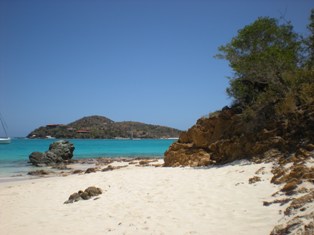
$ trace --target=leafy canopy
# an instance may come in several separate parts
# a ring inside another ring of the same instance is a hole
[[[305,40],[305,52],[306,50],[308,54],[307,57],[306,65],[311,69],[312,68],[314,68],[314,9],[312,9],[311,12],[310,18],[310,22],[308,26],[308,29],[310,33],[309,37]]]
[[[219,47],[220,54],[215,57],[228,60],[230,65],[234,72],[234,76],[230,80],[230,86],[227,90],[228,94],[235,99],[235,102],[243,105],[247,105],[255,102],[259,95],[271,87],[281,86],[285,83],[282,75],[288,71],[292,71],[296,69],[298,64],[298,53],[300,45],[297,34],[293,32],[292,27],[289,23],[280,25],[276,19],[265,17],[259,17],[256,21],[249,25],[238,31],[238,35],[232,39],[229,43],[223,46]]]

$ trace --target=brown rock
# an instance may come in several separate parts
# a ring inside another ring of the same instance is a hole
[[[301,235],[313,235],[314,233],[314,212],[311,213],[306,215],[301,216],[297,216],[288,221],[286,224],[283,224],[275,226],[275,227],[270,234],[271,235],[292,235],[296,234]]]
[[[111,171],[115,169],[112,165],[108,165],[106,168],[102,169],[102,172]]]
[[[301,182],[300,180],[296,179],[292,179],[291,181],[287,182],[281,190],[281,191],[286,193],[287,194],[291,195],[293,193],[292,191],[297,188],[297,187]]]
[[[263,204],[264,206],[268,206],[272,204],[279,203],[280,205],[281,206],[291,201],[293,199],[287,198],[283,199],[277,199],[271,202],[268,202],[264,201]]]
[[[284,178],[287,174],[287,170],[283,167],[280,166],[275,168],[272,171],[273,175],[274,175],[271,180],[271,183],[277,184],[281,184],[281,183],[285,182],[285,178]]]
[[[96,168],[88,168],[85,172],[85,174],[93,173],[97,172],[98,169]]]
[[[119,169],[123,168],[128,167],[128,165],[120,166],[116,166],[108,165],[106,168],[102,169],[102,172],[110,171]]]
[[[88,192],[84,191],[85,192],[80,192],[79,194],[80,196],[83,200],[87,200],[91,198],[91,197]]]
[[[189,164],[196,166],[200,159],[193,159],[193,155],[202,151],[207,152],[210,156],[210,164],[222,164],[245,158],[250,159],[254,157],[256,162],[269,162],[280,159],[284,159],[284,156],[295,152],[299,146],[303,146],[296,155],[297,160],[313,157],[314,153],[311,152],[314,133],[313,125],[314,117],[314,105],[305,105],[297,108],[297,111],[286,115],[279,116],[273,115],[274,111],[274,106],[266,106],[259,110],[255,110],[253,115],[248,121],[245,113],[241,113],[241,108],[226,108],[207,118],[202,118],[186,132],[181,133],[179,140],[171,146],[165,154],[165,166],[185,166]],[[292,160],[285,159],[286,163]],[[199,163],[204,165],[209,163]],[[296,162],[296,160],[291,161]]]
[[[165,153],[164,162],[164,166],[168,167],[171,166],[173,167],[178,166],[191,166],[193,167],[206,166],[212,163],[211,156],[209,153],[202,149],[196,148],[190,148],[190,144],[183,144],[175,143],[175,144],[171,146],[169,150]],[[177,151],[176,151],[172,149],[177,149],[178,146],[180,146]]]
[[[74,169],[73,174],[79,174],[84,173],[84,171],[79,169],[75,170]]]
[[[92,187],[87,187],[89,188],[85,189],[84,193],[85,191],[90,197],[97,196],[101,194],[102,194],[102,190],[99,188],[94,186],[90,186]]]
[[[179,143],[190,143],[191,141],[187,132],[184,131],[180,133],[179,139]]]
[[[291,220],[286,224],[288,225],[279,225],[275,226],[275,227],[270,234],[271,235],[283,235],[294,234],[295,229],[302,226],[302,220],[296,217],[295,218]]]
[[[49,175],[51,172],[44,170],[34,170],[36,171],[32,171],[28,172],[28,175],[37,176],[42,176]]]
[[[311,222],[307,225],[305,225],[305,228],[304,235],[313,235],[314,233],[314,222],[313,221]],[[314,220],[314,217],[313,218]]]
[[[306,204],[314,201],[314,190],[309,193],[305,195],[300,197],[293,200],[289,207],[285,210],[284,214],[287,215],[291,215],[292,212],[300,208],[305,206]]]
[[[87,200],[91,198],[99,195],[102,194],[102,190],[101,189],[94,186],[91,186],[84,190],[85,191],[80,190],[76,193],[71,194],[68,200],[63,203],[66,204],[67,204],[79,201],[80,200]]]
[[[302,180],[306,180],[311,181],[314,177],[314,168],[309,168],[303,164],[303,160],[301,163],[297,158],[293,158],[295,161],[293,166],[288,169],[284,169],[286,168],[282,166],[279,166],[273,169],[272,172],[274,175],[271,180],[271,183],[279,184],[284,183],[288,184],[285,186],[288,187],[282,191],[290,191],[289,189],[297,182],[298,185]]]
[[[260,174],[264,175],[265,173],[265,167],[262,167],[256,171],[255,174],[260,175]]]
[[[255,176],[249,179],[249,184],[253,184],[262,180],[261,179],[259,176]]]
[[[66,204],[72,203],[78,201],[82,199],[79,193],[74,193],[70,195],[68,200],[63,203]]]

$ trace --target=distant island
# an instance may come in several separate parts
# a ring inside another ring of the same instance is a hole
[[[143,139],[164,138],[177,138],[181,132],[180,130],[168,127],[156,125],[147,124],[139,122],[127,121],[120,122],[116,122],[106,117],[94,115],[82,118],[69,124],[48,124],[44,126],[37,128],[27,135],[27,138],[57,138],[90,139],[134,139],[139,138]]]

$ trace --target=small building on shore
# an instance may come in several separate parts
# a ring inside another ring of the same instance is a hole
[[[90,130],[82,129],[78,130],[77,129],[76,133],[90,133]]]

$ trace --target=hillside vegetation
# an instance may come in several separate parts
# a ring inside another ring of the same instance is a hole
[[[178,137],[180,133],[180,130],[168,127],[156,125],[152,125],[138,122],[133,122],[129,121],[123,122],[114,122],[114,121],[102,116],[91,116],[85,117],[66,125],[58,124],[50,124],[36,129],[26,136],[29,138],[45,138],[49,137],[62,138],[74,138],[103,139],[126,138],[165,138]]]

